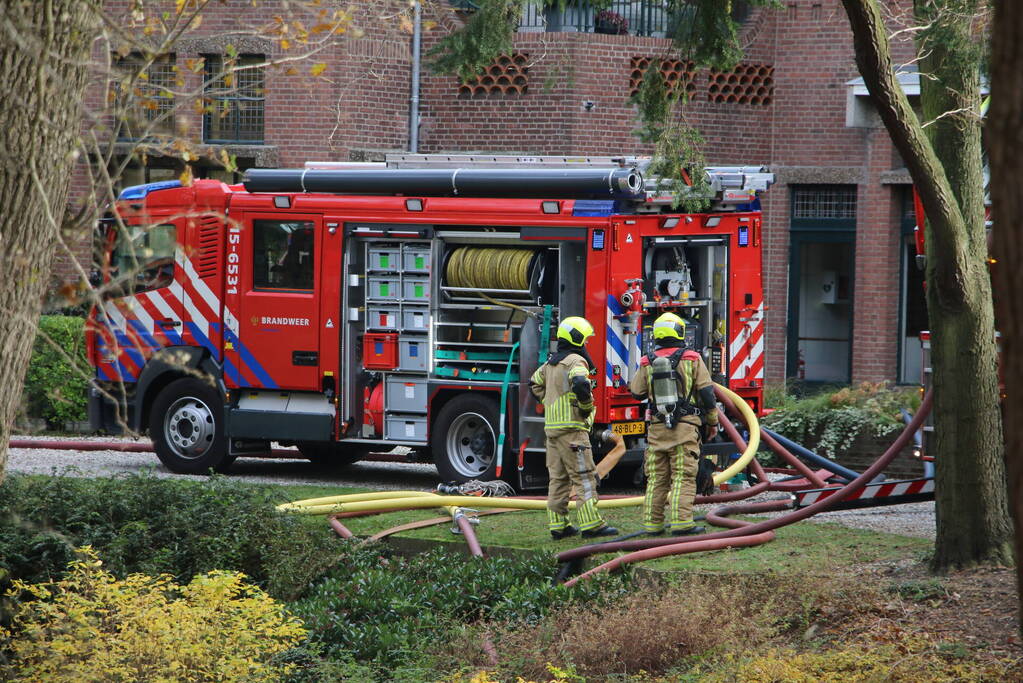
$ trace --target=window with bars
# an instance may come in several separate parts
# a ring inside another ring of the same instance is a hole
[[[115,122],[118,139],[124,141],[140,140],[157,136],[174,134],[174,100],[173,89],[179,75],[174,55],[162,55],[149,62],[142,54],[132,53],[127,56],[114,59],[114,76],[113,91],[115,106]]]
[[[260,144],[264,141],[265,55],[241,55],[233,60],[214,55],[205,57],[204,72],[204,95],[209,110],[204,114],[203,141],[209,143]]]
[[[793,187],[792,196],[792,219],[856,219],[856,210],[857,194],[855,185],[807,185]]]

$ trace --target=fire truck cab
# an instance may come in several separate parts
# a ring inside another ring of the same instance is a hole
[[[593,376],[597,433],[607,428],[624,435],[628,451],[623,462],[640,463],[645,443],[644,408],[628,392],[628,382],[653,338],[646,332],[660,313],[673,310],[687,320],[687,344],[702,353],[715,379],[761,409],[763,374],[763,299],[759,195],[774,178],[757,167],[709,169],[711,211],[696,214],[676,213],[656,181],[642,178],[642,161],[623,159],[395,156],[382,167],[309,164],[305,169],[248,171],[242,186],[201,179],[186,187],[174,181],[126,188],[103,227],[103,304],[91,312],[87,333],[89,359],[96,370],[88,408],[94,430],[149,432],[162,463],[175,472],[225,471],[238,455],[266,453],[273,442],[296,446],[308,459],[343,464],[402,445],[421,459],[433,459],[443,480],[506,478],[521,489],[545,486],[543,415],[528,389],[528,379],[553,348],[554,330],[563,317],[582,314],[597,330],[586,346],[598,369]],[[598,455],[607,448],[594,436]]]

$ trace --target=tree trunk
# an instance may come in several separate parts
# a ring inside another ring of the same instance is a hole
[[[892,140],[904,160],[927,213],[927,298],[932,337],[932,362],[935,394],[934,413],[935,433],[937,537],[932,568],[939,570],[982,563],[1011,564],[1010,535],[998,394],[991,287],[986,265],[980,145],[978,51],[963,48],[970,45],[971,14],[946,12],[941,18],[944,41],[929,41],[921,67],[924,111],[933,119],[940,113],[958,111],[932,123],[930,141],[893,74],[886,28],[876,0],[843,0],[852,27],[858,66]],[[945,2],[927,0],[926,7],[941,10]],[[959,9],[963,2],[951,0]]]
[[[969,2],[953,0],[942,3],[920,0],[919,23],[930,22],[935,26],[934,34],[923,33],[919,42],[922,110],[929,138],[956,197],[964,223],[953,226],[953,240],[965,246],[958,263],[950,264],[944,255],[928,247],[928,282],[934,282],[927,292],[932,338],[932,360],[935,382],[937,537],[933,564],[937,570],[982,561],[1012,564],[1008,542],[1012,536],[1005,492],[1004,450],[997,381],[997,348],[994,341],[994,319],[984,213],[984,189],[980,120],[980,51],[972,35],[973,12]],[[930,245],[934,231],[929,228],[927,236]]]
[[[0,211],[0,359],[0,482],[3,478],[12,424],[20,405],[21,389],[36,332],[38,316],[49,279],[50,263],[63,218],[69,177],[76,151],[79,112],[86,80],[90,47],[95,34],[96,6],[80,0],[3,0],[0,4],[0,81],[6,89],[0,105]]]
[[[993,252],[997,262],[994,271],[998,325],[1002,335],[1001,369],[1004,386],[1005,445],[1011,508],[1016,530],[1016,558],[1023,557],[1023,357],[1023,296],[1023,270],[1017,266],[1023,262],[1023,243],[1015,223],[1023,213],[1023,195],[1019,187],[1019,178],[1023,177],[1023,45],[1019,38],[1023,33],[1023,4],[1016,0],[1000,0],[995,3],[991,64],[992,103],[987,124],[989,137],[992,211],[995,222]],[[1023,596],[1023,574],[1017,569],[1018,592]],[[1023,610],[1019,620],[1023,630]]]

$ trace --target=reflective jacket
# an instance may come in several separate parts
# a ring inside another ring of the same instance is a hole
[[[572,389],[572,378],[583,377],[588,383],[589,367],[582,355],[570,353],[554,365],[543,363],[530,378],[530,389],[537,399],[543,402],[546,431],[569,429],[588,431],[593,427],[594,415],[592,393],[587,402],[581,404]]]

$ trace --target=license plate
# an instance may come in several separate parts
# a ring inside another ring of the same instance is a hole
[[[641,421],[635,421],[633,422],[625,422],[613,423],[611,427],[613,432],[622,435],[645,434],[645,422]]]

